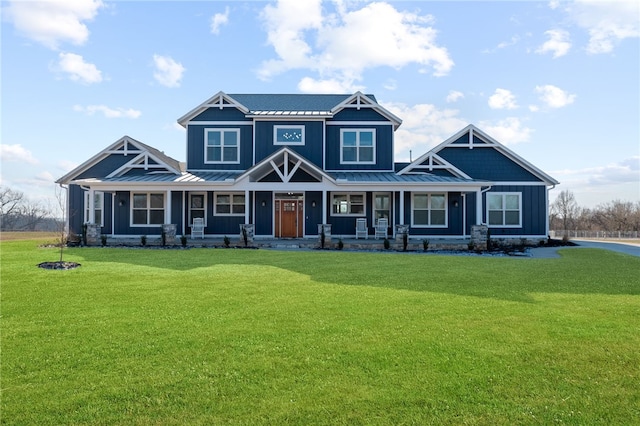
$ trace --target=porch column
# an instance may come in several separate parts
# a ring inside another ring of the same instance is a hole
[[[405,201],[404,203],[405,191],[401,189],[400,194],[400,200],[399,213],[400,217],[399,220],[399,224],[403,225],[405,223],[404,218],[405,217],[404,213],[404,209]]]
[[[249,190],[245,190],[245,224],[249,224],[250,222],[250,211],[248,207],[250,203],[250,192]]]
[[[481,225],[482,223],[482,213],[483,209],[482,208],[483,204],[482,199],[482,191],[483,190],[479,189],[476,192],[476,225]]]
[[[327,203],[327,191],[323,190],[322,193],[322,223],[325,224],[327,223],[327,215],[326,211]]]
[[[88,202],[89,206],[87,206],[89,211],[88,223],[92,223],[91,224],[95,223],[95,192],[93,188],[90,188],[89,191]]]
[[[170,224],[171,222],[171,190],[167,190],[166,193],[166,205],[164,223],[166,224]]]

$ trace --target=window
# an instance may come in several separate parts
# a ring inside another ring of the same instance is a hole
[[[359,129],[355,130],[347,129],[341,129],[341,164],[355,163],[362,164],[375,164],[375,130],[371,129]]]
[[[205,163],[239,163],[240,135],[239,129],[205,129]]]
[[[164,193],[133,193],[131,205],[132,207],[132,226],[161,225],[164,223],[165,210],[164,205]]]
[[[374,194],[374,219],[376,224],[378,219],[383,218],[390,219],[390,195],[387,193],[380,193],[378,194]]]
[[[104,227],[104,219],[103,215],[104,207],[104,193],[97,191],[94,194],[94,223]],[[85,208],[84,213],[84,223],[90,223],[90,211],[89,192],[84,192],[84,204]]]
[[[283,125],[279,126],[274,126],[274,145],[304,145],[305,141],[305,130],[304,126]]]
[[[206,195],[203,193],[194,193],[189,195],[189,223],[192,224],[194,218],[203,218],[206,227]]]
[[[489,226],[512,227],[521,227],[521,193],[487,193],[487,218]]]
[[[446,194],[414,193],[412,200],[412,226],[433,227],[444,227],[447,225]]]
[[[365,201],[365,197],[364,193],[344,193],[342,194],[332,194],[332,215],[364,215],[365,211],[364,205]]]
[[[230,194],[216,194],[215,201],[215,215],[245,215],[245,194]]]

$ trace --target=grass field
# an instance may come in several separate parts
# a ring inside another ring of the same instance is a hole
[[[36,268],[39,262],[57,260],[57,250],[39,247],[36,240],[1,242],[2,376],[1,424],[13,425],[112,424],[131,425],[240,424],[423,424],[452,425],[575,424],[640,425],[640,258],[593,249],[563,250],[559,259],[461,257],[414,254],[319,251],[301,252],[229,249],[160,250],[109,248],[76,248],[66,250],[65,260],[82,263],[80,268],[64,272]]]

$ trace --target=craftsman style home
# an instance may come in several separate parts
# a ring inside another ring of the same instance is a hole
[[[228,94],[219,92],[178,119],[178,123],[186,129],[186,162],[182,163],[135,139],[125,135],[56,182],[68,188],[69,230],[80,235],[84,224],[90,224],[112,238],[161,234],[168,225],[179,235],[191,235],[195,222],[205,238],[220,238],[227,235],[238,235],[239,230],[249,225],[255,238],[317,238],[322,225],[330,225],[331,234],[346,237],[379,237],[408,232],[410,238],[468,238],[474,225],[487,225],[492,237],[544,240],[548,233],[548,190],[558,182],[473,125],[469,125],[410,163],[394,163],[394,135],[402,120],[379,105],[375,97],[358,92],[351,95],[261,94]]]

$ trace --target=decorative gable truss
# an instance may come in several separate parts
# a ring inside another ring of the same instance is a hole
[[[432,152],[428,152],[406,167],[397,173],[400,175],[406,174],[429,173],[435,170],[445,170],[455,177],[470,179],[472,178],[444,159]]]
[[[146,171],[179,175],[182,174],[179,163],[161,152],[125,135],[120,139],[69,173],[58,180],[57,183],[67,184],[83,175],[89,173],[96,168],[102,171],[94,176],[85,176],[85,178],[109,178],[122,176],[135,169]],[[106,164],[115,164],[120,165],[114,169],[108,170],[103,170],[108,166]],[[133,157],[128,161],[124,160],[127,157]]]
[[[396,129],[402,124],[402,120],[381,106],[374,100],[358,91],[354,94],[339,104],[334,107],[331,111],[332,114],[335,114],[341,110],[351,108],[359,110],[365,108],[372,108],[386,118],[393,122],[394,128]]]
[[[209,108],[217,108],[221,110],[224,108],[235,108],[246,114],[249,113],[249,109],[228,95],[221,91],[220,91],[186,114],[178,119],[177,122],[184,127],[186,127],[189,121]]]
[[[295,177],[304,172],[304,180],[310,181],[321,182],[327,179],[332,181],[333,179],[322,170],[304,158],[288,148],[283,148],[260,162],[241,175],[235,180],[238,182],[247,179],[253,182],[258,182],[264,180],[268,176],[275,173],[281,183],[287,183],[295,181]]]

